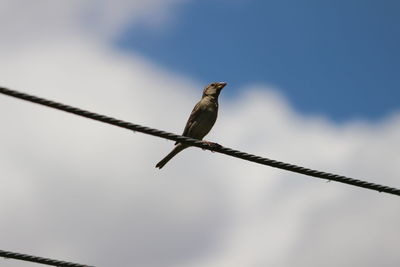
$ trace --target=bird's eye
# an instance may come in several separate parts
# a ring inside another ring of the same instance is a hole
[[[214,87],[214,86],[217,84],[213,83],[210,85]]]

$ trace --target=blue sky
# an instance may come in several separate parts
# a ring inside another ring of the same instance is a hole
[[[322,115],[337,122],[344,122],[355,119],[372,120],[379,120],[400,108],[400,81],[399,77],[400,65],[400,2],[387,0],[383,1],[364,0],[328,1],[309,0],[305,1],[288,0],[270,1],[253,0],[247,1],[202,0],[190,2],[180,7],[174,25],[168,28],[168,33],[143,27],[137,24],[124,31],[116,42],[118,47],[137,52],[171,70],[180,72],[204,83],[216,80],[223,80],[229,83],[229,90],[224,91],[227,97],[235,97],[242,86],[257,83],[265,83],[279,88],[282,94],[286,96],[297,111],[308,114]]]

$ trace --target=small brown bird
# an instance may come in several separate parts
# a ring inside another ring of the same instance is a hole
[[[206,136],[213,126],[217,118],[218,110],[218,97],[222,89],[226,86],[226,82],[214,82],[205,87],[201,100],[197,103],[191,113],[184,130],[182,135],[188,137],[201,140]],[[175,147],[169,154],[158,163],[155,167],[160,169],[170,160],[177,154],[188,147],[189,145],[181,143],[176,142]]]

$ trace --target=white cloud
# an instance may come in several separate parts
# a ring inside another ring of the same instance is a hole
[[[400,206],[396,197],[336,183],[329,183],[192,148],[178,155],[161,171],[153,167],[172,147],[171,142],[128,131],[0,95],[0,122],[3,126],[0,135],[1,188],[0,193],[1,230],[0,249],[8,250],[103,266],[210,266],[214,267],[237,266],[308,266],[313,265],[336,266],[393,266],[400,261],[397,251],[399,240],[397,231],[400,220]],[[90,2],[73,1],[60,7],[47,2],[64,25],[71,25],[67,41],[55,38],[50,42],[29,37],[29,45],[4,46],[0,53],[2,60],[0,69],[2,85],[141,124],[180,133],[191,109],[201,94],[201,85],[178,74],[168,72],[135,54],[126,55],[112,49],[104,42],[84,36],[79,26]],[[244,87],[242,95],[228,101],[222,92],[219,121],[207,139],[248,152],[314,168],[361,178],[374,182],[400,187],[397,176],[400,171],[400,159],[396,144],[400,143],[400,114],[394,115],[379,123],[353,122],[343,125],[336,125],[321,118],[311,118],[296,114],[274,88],[264,86]],[[2,1],[3,21],[13,12],[25,12],[24,17],[44,19],[41,23],[30,25],[31,20],[21,21],[20,30],[38,28],[49,24],[51,12],[35,9],[21,11],[16,1]],[[111,2],[102,1],[97,14],[111,12],[104,21],[123,21],[112,25],[122,25],[128,15],[134,17],[133,8],[115,10],[108,8]],[[132,1],[149,13],[165,8],[163,1]],[[18,261],[0,261],[0,266],[32,266]]]
[[[0,2],[0,18],[1,46],[9,44],[16,45],[29,45],[36,40],[42,40],[48,42],[53,42],[56,40],[66,42],[80,34],[80,38],[92,38],[100,39],[112,37],[118,34],[129,23],[140,23],[147,26],[158,27],[165,27],[169,21],[174,20],[174,14],[173,10],[175,6],[187,2],[187,0],[85,0],[52,1],[54,0],[5,0]]]

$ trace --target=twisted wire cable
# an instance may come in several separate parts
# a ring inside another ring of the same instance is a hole
[[[46,258],[40,257],[24,254],[0,250],[0,257],[11,258],[20,260],[33,262],[47,265],[63,267],[90,267],[92,266],[74,263],[63,261]]]
[[[123,128],[162,138],[180,142],[204,149],[220,153],[245,160],[302,174],[330,181],[334,181],[368,189],[400,196],[400,189],[383,185],[373,183],[340,175],[324,172],[303,167],[267,158],[254,155],[236,150],[216,144],[212,145],[206,143],[200,140],[190,138],[156,129],[135,124],[85,110],[31,95],[2,87],[0,87],[0,93],[53,108],[102,122]]]

